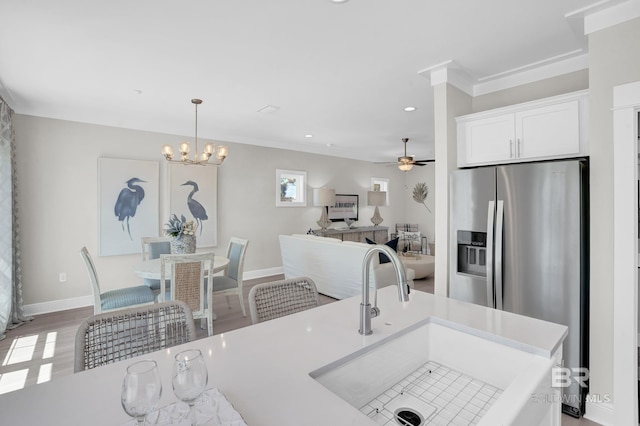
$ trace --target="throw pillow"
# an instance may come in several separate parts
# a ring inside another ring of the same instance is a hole
[[[385,244],[395,251],[397,251],[397,247],[399,238],[395,238],[391,240],[385,243]],[[391,261],[388,256],[383,253],[379,253],[379,263],[382,264],[387,263]],[[368,238],[365,238],[366,242],[373,245],[378,244]]]
[[[406,231],[398,231],[398,237],[400,238],[402,251],[421,251],[421,237],[420,232]]]

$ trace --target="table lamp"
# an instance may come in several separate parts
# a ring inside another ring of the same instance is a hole
[[[386,205],[386,192],[382,191],[368,191],[367,202],[368,206],[375,206],[374,214],[370,219],[372,223],[376,226],[383,222],[383,218],[380,215],[379,211],[378,206],[382,206]]]
[[[327,215],[327,207],[335,205],[335,189],[319,188],[315,188],[313,191],[313,205],[322,207],[322,214],[320,219],[317,222],[323,232],[331,223]]]

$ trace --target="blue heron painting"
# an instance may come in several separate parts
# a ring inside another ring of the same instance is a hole
[[[195,218],[197,226],[200,228],[200,235],[202,235],[202,221],[208,220],[208,216],[205,209],[203,205],[196,200],[193,199],[193,195],[199,190],[198,184],[192,180],[189,180],[180,186],[190,186],[194,187],[187,197],[187,205],[193,217]]]
[[[114,209],[115,215],[121,223],[123,231],[125,230],[124,225],[126,219],[126,230],[131,240],[133,240],[130,230],[129,221],[130,218],[135,216],[139,204],[141,203],[145,196],[144,189],[140,186],[134,184],[140,182],[147,182],[136,177],[134,177],[126,181],[128,188],[123,188],[119,194]]]

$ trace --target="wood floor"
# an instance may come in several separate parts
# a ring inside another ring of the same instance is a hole
[[[0,399],[2,394],[50,380],[57,377],[73,374],[73,356],[76,330],[81,322],[93,314],[93,307],[87,307],[36,316],[31,322],[7,332],[7,337],[0,342]],[[214,335],[251,325],[247,304],[247,317],[243,317],[238,298],[230,297],[230,309],[224,297],[216,297],[213,303],[217,318],[214,322]],[[599,426],[585,419],[576,419],[563,415],[562,426]],[[282,279],[282,275],[245,281],[244,290],[245,305],[249,290],[254,284]],[[433,293],[433,277],[414,281],[416,290]],[[320,304],[332,303],[336,300],[320,294]],[[206,329],[197,328],[197,338],[207,337]]]

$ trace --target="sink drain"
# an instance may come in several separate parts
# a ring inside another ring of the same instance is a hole
[[[407,426],[420,426],[424,423],[424,418],[417,412],[409,408],[401,408],[395,411],[394,416],[396,420],[400,425]]]

